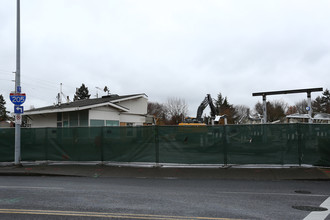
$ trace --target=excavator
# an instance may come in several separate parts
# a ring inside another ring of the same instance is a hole
[[[207,94],[207,95],[204,99],[199,106],[197,110],[197,114],[196,118],[190,117],[185,118],[183,122],[178,124],[180,125],[178,126],[206,126],[206,125],[203,121],[202,115],[205,108],[209,105],[211,110],[211,120],[213,120],[216,118],[217,114],[217,110],[214,105],[210,94]]]

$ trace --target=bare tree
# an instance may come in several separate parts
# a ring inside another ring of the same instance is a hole
[[[286,112],[286,115],[289,115],[294,114],[298,112],[297,108],[294,104],[294,106],[289,106]]]
[[[274,100],[274,101],[266,103],[267,113],[267,121],[268,121],[272,122],[277,120],[281,120],[285,117],[285,113],[288,105],[283,101],[278,100]],[[259,102],[255,105],[255,111],[261,115],[263,114],[263,104]]]
[[[296,107],[298,113],[303,114],[307,114],[308,112],[306,109],[306,108],[308,105],[307,101],[306,100],[302,100],[300,101],[295,103],[295,107]]]
[[[240,123],[245,123],[249,116],[250,112],[250,108],[248,106],[242,105],[236,105],[234,106],[237,118],[237,122],[235,123],[242,124]]]
[[[156,124],[164,124],[166,123],[166,119],[167,109],[164,104],[161,104],[157,102],[148,102],[148,104],[147,111],[149,115],[153,115],[156,120]]]
[[[168,119],[170,124],[177,124],[183,121],[183,118],[186,117],[186,116],[188,112],[188,107],[184,99],[172,97],[170,98],[168,98],[168,99],[165,105],[166,105],[166,107],[167,119]]]

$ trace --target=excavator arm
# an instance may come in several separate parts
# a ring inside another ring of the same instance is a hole
[[[202,102],[198,108],[197,113],[197,118],[196,116],[197,121],[201,122],[203,121],[202,119],[202,115],[204,110],[207,106],[208,105],[210,106],[211,112],[211,118],[214,119],[217,114],[217,111],[213,103],[213,101],[210,94],[207,94],[207,95]]]
[[[203,121],[202,119],[202,115],[205,108],[207,107],[208,103],[208,97],[204,97],[206,98],[202,101],[197,110],[197,114],[196,118],[198,122],[202,122]]]
[[[199,106],[197,110],[197,114],[196,118],[186,118],[183,123],[178,124],[181,125],[203,125],[205,126],[207,124],[203,123],[202,115],[205,108],[209,105],[211,110],[211,118],[214,120],[216,116],[217,114],[218,116],[217,110],[213,103],[213,101],[210,94],[207,94],[207,95],[204,99]]]

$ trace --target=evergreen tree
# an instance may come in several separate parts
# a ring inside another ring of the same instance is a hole
[[[324,108],[324,112],[330,114],[330,93],[328,89],[326,89],[323,94],[323,95],[322,99]]]
[[[322,94],[322,96],[318,96],[313,102],[312,105],[314,113],[315,112],[323,113],[327,113],[330,114],[330,93],[328,89],[326,89]]]
[[[88,87],[86,87],[83,83],[81,87],[76,89],[76,92],[74,96],[74,101],[86,99],[89,99],[90,97],[90,96],[89,92]]]
[[[215,106],[217,110],[218,115],[227,115],[227,118],[228,124],[233,124],[236,122],[237,118],[237,114],[236,110],[233,105],[231,105],[228,101],[227,97],[223,97],[221,93],[219,93],[217,97],[217,100],[215,100]]]
[[[0,121],[5,121],[9,119],[9,116],[6,114],[10,112],[6,111],[5,103],[6,105],[6,103],[4,99],[3,95],[0,95]]]
[[[312,103],[313,114],[314,113],[321,113],[323,112],[322,103],[322,99],[319,95]]]

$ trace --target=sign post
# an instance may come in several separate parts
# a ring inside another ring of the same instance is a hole
[[[16,29],[17,27],[16,36],[16,62],[15,83],[15,94],[11,99],[12,103],[16,105],[20,105],[24,103],[25,99],[25,93],[23,96],[21,93],[21,89],[20,68],[20,0],[17,0],[17,20]],[[15,128],[15,165],[20,165],[21,155],[21,115],[16,113],[15,118],[15,123],[16,121]],[[16,95],[19,94],[21,95]]]
[[[25,102],[26,98],[26,94],[25,93],[21,93],[21,86],[17,86],[16,88],[16,92],[14,93],[10,93],[10,99],[13,104],[14,104],[15,122],[15,165],[19,165],[20,163],[20,143],[21,139],[20,130],[22,122],[22,114],[24,113],[24,109],[21,105]]]

